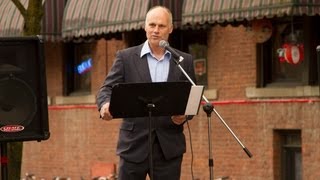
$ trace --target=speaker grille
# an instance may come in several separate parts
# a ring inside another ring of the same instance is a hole
[[[37,105],[36,96],[33,92],[30,86],[22,80],[14,77],[13,75],[9,75],[11,76],[0,79],[0,126],[12,125],[16,125],[27,126],[33,119],[37,111]]]

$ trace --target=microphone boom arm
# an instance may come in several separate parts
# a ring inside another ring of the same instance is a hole
[[[224,120],[221,116],[215,109],[214,107],[213,110],[218,117],[224,125],[229,131],[232,135],[237,141],[246,153],[251,159],[252,155],[248,149],[247,149],[236,135]],[[191,84],[195,86],[196,85],[190,77],[181,66],[180,63],[181,62],[179,59],[179,64],[176,60],[176,63],[178,67],[186,77],[189,81]],[[210,103],[208,99],[207,99],[205,95],[202,95],[203,100],[207,103],[213,104],[211,103]],[[181,56],[183,60],[183,58],[181,55],[180,58]]]
[[[251,152],[247,149],[236,135],[224,120],[221,115],[217,112],[213,106],[213,104],[209,102],[209,101],[205,96],[203,93],[202,98],[206,103],[203,107],[203,110],[207,113],[208,123],[208,135],[209,145],[208,143],[209,149],[209,164],[210,176],[210,180],[213,180],[213,161],[212,154],[211,135],[211,114],[213,110],[214,112],[219,119],[232,135],[248,156],[250,159],[252,156]],[[180,64],[182,62],[183,58],[182,56],[179,56],[179,59],[173,58],[176,64],[181,71],[193,86],[197,85],[195,83],[185,71]]]

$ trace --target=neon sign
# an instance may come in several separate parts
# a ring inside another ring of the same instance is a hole
[[[90,58],[82,62],[78,65],[77,66],[77,73],[79,74],[83,74],[89,71],[92,67],[92,58]]]

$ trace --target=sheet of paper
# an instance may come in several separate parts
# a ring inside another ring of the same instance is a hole
[[[204,89],[204,86],[196,85],[198,86],[192,86],[190,92],[188,102],[186,108],[185,115],[197,115],[199,110],[200,104],[202,97]]]

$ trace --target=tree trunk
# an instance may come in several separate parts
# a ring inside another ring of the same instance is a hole
[[[24,36],[38,35],[41,33],[41,29],[42,17],[44,13],[44,11],[43,2],[46,0],[29,0],[27,9],[26,10],[22,4],[21,4],[20,0],[11,0],[16,6],[22,15],[24,19]],[[8,146],[8,174],[9,180],[20,180],[21,178],[21,168],[22,158],[23,146],[23,142],[9,142],[7,148]]]
[[[21,171],[22,155],[23,143],[21,142],[9,142],[7,148],[8,148],[7,152],[8,150],[8,180],[20,180],[21,178]]]
[[[24,31],[24,35],[28,36],[33,35],[39,35],[41,31],[41,23],[42,17],[44,13],[44,10],[42,6],[42,0],[29,0],[29,3],[28,8],[26,12],[26,16],[24,18],[25,22]]]

